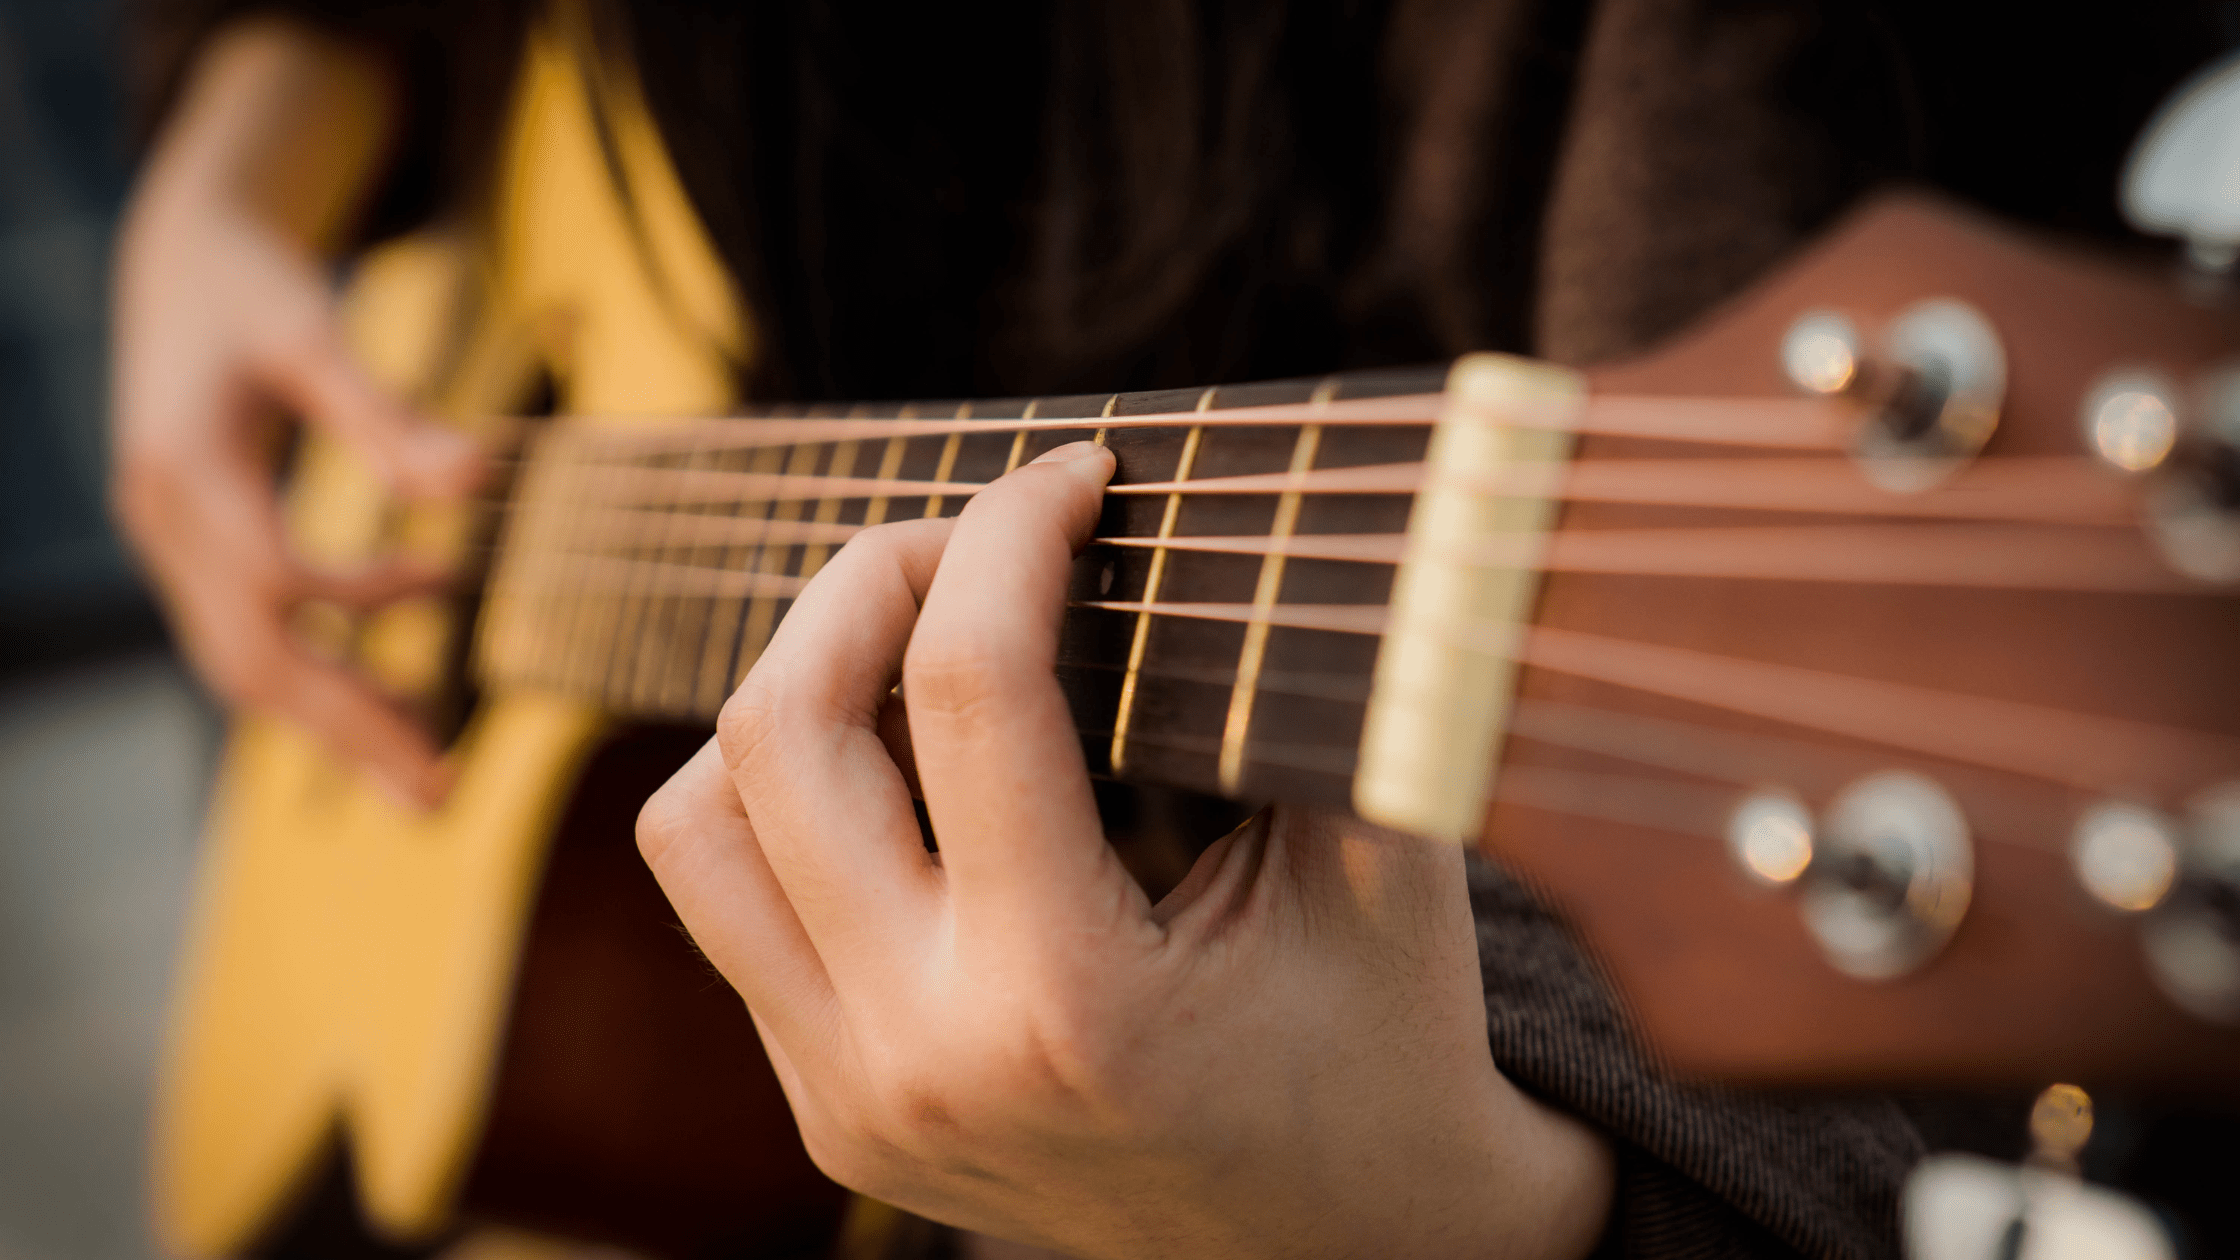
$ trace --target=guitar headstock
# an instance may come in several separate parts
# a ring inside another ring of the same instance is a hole
[[[2240,1083],[2240,587],[2239,322],[2169,278],[2059,251],[1937,201],[1899,196],[1866,207],[1809,253],[1656,354],[1588,374],[1593,400],[1673,419],[1669,439],[1584,432],[1547,556],[1483,843],[1567,909],[1634,1005],[1651,1040],[1683,1070],[1741,1078],[1963,1081],[2142,1078]],[[1753,401],[1819,396],[1830,404],[1787,430],[1742,422]]]

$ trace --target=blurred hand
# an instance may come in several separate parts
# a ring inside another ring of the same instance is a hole
[[[841,1183],[939,1221],[1083,1256],[1583,1256],[1599,1238],[1611,1190],[1610,1156],[1599,1136],[1516,1091],[1492,1062],[1460,850],[1328,814],[1278,809],[1213,845],[1173,893],[1153,906],[1105,844],[1053,662],[1071,552],[1088,537],[1112,462],[1103,449],[1080,443],[1047,455],[981,492],[957,521],[912,521],[863,532],[814,579],[723,714],[719,735],[644,808],[639,845],[695,939],[746,999],[813,1158]],[[898,674],[907,697],[907,735],[942,852],[923,851],[898,748],[879,735]]]
[[[340,573],[314,568],[292,553],[284,535],[274,479],[281,424],[291,416],[347,442],[404,495],[458,495],[474,485],[482,463],[471,441],[417,417],[368,378],[345,346],[327,279],[306,240],[316,218],[330,218],[359,171],[305,172],[287,154],[319,142],[318,93],[344,78],[331,72],[335,50],[283,28],[252,30],[214,50],[151,162],[119,241],[113,354],[114,505],[122,526],[161,592],[187,657],[222,698],[308,727],[402,802],[426,807],[441,798],[447,782],[430,737],[364,678],[314,652],[291,633],[292,613],[304,601],[321,599],[359,611],[442,585],[442,575],[396,561]],[[304,210],[292,216],[255,195],[243,173],[261,173]],[[353,137],[337,122],[316,156],[331,167]]]

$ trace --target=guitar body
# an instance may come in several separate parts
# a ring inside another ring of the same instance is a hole
[[[634,850],[634,810],[698,742],[676,732],[613,732],[592,705],[531,690],[459,694],[471,607],[432,599],[393,606],[356,625],[332,609],[307,609],[305,634],[349,656],[433,720],[464,712],[452,750],[458,785],[442,808],[424,817],[398,808],[302,733],[253,716],[236,721],[216,786],[159,1091],[153,1174],[158,1232],[182,1256],[235,1255],[274,1229],[339,1142],[346,1144],[363,1215],[386,1238],[425,1241],[478,1214],[667,1253],[788,1254],[830,1231],[844,1196],[808,1163],[743,1007],[690,947]],[[578,56],[582,33],[565,21],[539,29],[524,66],[491,224],[403,239],[362,262],[343,308],[358,354],[390,389],[468,427],[514,411],[547,389],[561,410],[617,415],[718,413],[734,405],[729,364],[744,337],[724,280],[641,112],[608,120],[618,149],[602,152],[592,118],[596,71]],[[307,557],[339,566],[396,549],[459,565],[490,540],[476,505],[400,505],[341,447],[309,434],[290,487],[291,535]],[[637,204],[621,205],[609,163],[624,164]]]

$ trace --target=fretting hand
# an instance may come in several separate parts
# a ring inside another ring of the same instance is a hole
[[[979,493],[959,519],[888,525],[859,534],[809,586],[723,715],[719,735],[645,807],[640,846],[696,941],[746,998],[813,1158],[841,1183],[937,1220],[1082,1256],[1580,1256],[1597,1241],[1611,1192],[1610,1155],[1596,1133],[1518,1092],[1491,1060],[1460,850],[1321,813],[1279,809],[1213,845],[1174,892],[1154,906],[1105,844],[1054,665],[1068,563],[1090,532],[1112,456],[1083,443],[1052,452]],[[912,753],[942,852],[923,850],[903,769]],[[908,699],[906,749],[889,693],[899,678]]]

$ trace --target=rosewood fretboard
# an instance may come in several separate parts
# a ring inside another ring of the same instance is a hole
[[[1286,484],[1311,472],[1417,464],[1427,448],[1442,367],[1187,391],[797,411],[769,420],[759,440],[754,419],[645,427],[569,426],[540,435],[529,447],[491,589],[479,652],[486,679],[583,695],[624,716],[710,720],[762,650],[799,588],[857,528],[889,520],[957,515],[969,497],[940,488],[977,486],[1064,442],[1095,436],[1119,456],[1115,488],[1263,476],[1269,483],[1226,493],[1109,494],[1097,538],[1076,567],[1059,666],[1092,772],[1252,798],[1347,803],[1396,555],[1330,544],[1337,538],[1394,539],[1406,530],[1412,497],[1404,485],[1361,493],[1303,492]],[[914,417],[943,432],[850,436],[849,420]],[[1276,422],[1224,423],[1224,412],[1284,405],[1307,409]],[[1387,415],[1332,403],[1392,398]],[[1223,540],[1224,549],[1157,545],[1160,540]],[[1172,414],[1173,424],[1099,424]],[[831,421],[829,439],[800,419]]]

